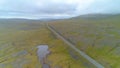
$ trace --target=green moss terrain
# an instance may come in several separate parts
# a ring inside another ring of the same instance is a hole
[[[104,68],[120,68],[120,15],[106,15],[102,14],[104,15],[85,15],[78,17],[73,18],[66,20],[59,21],[55,21],[49,24],[53,27],[53,28],[66,38],[68,40],[73,43],[76,47],[80,49],[93,58],[103,65],[106,67]]]
[[[0,22],[0,68],[41,68],[42,66],[39,61],[38,59],[37,52],[37,46],[40,45],[45,44],[49,46],[50,54],[48,56],[46,61],[45,62],[49,64],[51,68],[89,68],[87,67],[95,68],[89,62],[79,55],[66,45],[63,41],[58,39],[55,35],[48,30],[44,23],[38,21],[20,20],[3,20],[1,21]]]

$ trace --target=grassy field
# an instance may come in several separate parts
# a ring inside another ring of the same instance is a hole
[[[70,48],[61,40],[57,39],[55,35],[50,32],[46,27],[44,23],[40,23],[39,21],[27,21],[15,20],[11,21],[11,20],[6,21],[2,20],[1,22],[0,20],[0,68],[41,68],[42,65],[40,63],[38,59],[37,52],[37,46],[40,45],[44,44],[48,45],[51,53],[50,54],[47,58],[46,63],[48,63],[51,67],[52,68],[95,68],[89,62],[79,55]]]
[[[67,39],[74,44],[75,44],[75,46],[83,51],[96,60],[100,63],[104,65],[105,67],[106,68],[120,68],[120,37],[120,15],[85,15],[87,16],[82,16],[74,18],[73,18],[66,20],[59,21],[55,21],[49,24],[60,33]]]

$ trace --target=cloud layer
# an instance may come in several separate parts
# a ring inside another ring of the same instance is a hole
[[[118,0],[0,0],[0,17],[5,17],[10,18],[14,17],[23,18],[63,18],[77,15],[91,13],[119,13],[120,11],[119,7],[120,5],[120,1]]]

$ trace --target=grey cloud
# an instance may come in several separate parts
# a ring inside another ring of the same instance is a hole
[[[38,13],[53,14],[73,14],[75,10],[75,6],[71,5],[57,5],[53,4],[55,5],[51,4],[53,5],[45,5],[44,8],[37,8],[36,11]]]
[[[112,14],[116,13],[120,13],[120,9],[119,8],[120,4],[120,0],[96,0],[87,10],[86,8],[87,11],[85,12],[89,11],[89,13],[114,13]]]
[[[14,0],[10,0],[6,2],[3,8],[5,10],[3,11],[10,12],[22,13],[26,13],[31,14],[29,13],[34,14],[70,14],[74,13],[76,6],[71,4],[67,4],[63,2],[64,3],[57,3],[51,2],[47,2],[47,0],[43,1],[43,0],[40,1],[44,3],[43,4],[42,6],[37,6],[34,4],[32,4],[32,2],[25,1],[27,2],[23,1],[25,0],[20,0],[16,1]]]
[[[83,5],[72,3],[66,3],[70,1],[69,0],[65,0],[65,3],[64,0],[1,0],[3,1],[5,2],[3,3],[0,1],[0,16],[12,16],[16,17],[15,16],[19,17],[19,16],[21,17],[23,16],[28,17],[26,16],[30,17],[31,16],[36,17],[34,16],[39,17],[52,17],[69,16],[82,14],[93,13],[120,13],[120,8],[119,10],[120,3],[119,5],[120,1],[120,0],[94,0],[94,4],[93,2],[92,5],[87,7],[88,8],[82,9],[78,9],[76,8],[80,6],[84,8],[85,5]],[[75,1],[77,0],[73,0],[73,2]],[[53,1],[58,1],[56,2]],[[81,1],[83,0],[79,0]],[[87,3],[87,0],[86,1]]]

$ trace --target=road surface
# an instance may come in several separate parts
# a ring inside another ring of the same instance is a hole
[[[63,37],[63,36],[56,31],[52,26],[47,23],[46,25],[48,29],[52,32],[59,38],[62,40],[72,48],[77,52],[91,63],[98,68],[105,68],[105,67],[93,59],[89,56],[79,49],[74,46],[76,45],[74,45]]]

